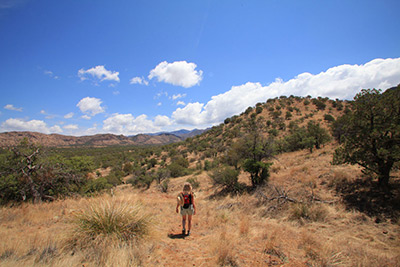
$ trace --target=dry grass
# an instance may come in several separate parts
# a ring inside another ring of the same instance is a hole
[[[216,263],[220,266],[237,266],[237,265],[234,252],[234,248],[233,237],[227,235],[226,231],[222,231],[215,245]]]
[[[35,205],[25,204],[17,207],[0,209],[0,266],[179,266],[366,266],[400,266],[400,225],[387,221],[377,224],[374,219],[361,212],[347,208],[333,189],[341,181],[350,181],[361,174],[359,169],[351,166],[330,166],[332,147],[328,146],[311,154],[307,150],[280,155],[274,164],[275,170],[271,175],[270,185],[261,191],[268,197],[276,196],[275,187],[285,190],[288,196],[301,202],[296,203],[261,200],[257,194],[246,194],[239,196],[218,196],[218,188],[213,188],[206,171],[197,175],[200,186],[196,191],[197,214],[193,218],[192,235],[180,239],[181,217],[175,213],[176,196],[182,189],[183,184],[190,176],[172,179],[167,193],[161,193],[155,185],[145,192],[125,185],[117,189],[113,197],[106,194],[90,199],[71,199]],[[88,215],[85,207],[96,205],[100,207],[114,207],[112,217],[119,211],[125,213],[138,202],[144,214],[150,214],[154,220],[148,227],[149,235],[144,238],[124,238],[121,234],[111,235],[101,234],[101,242],[90,234],[82,242],[82,246],[65,246],[66,241],[79,238],[70,231],[74,214]],[[241,174],[240,179],[246,181],[246,174]]]

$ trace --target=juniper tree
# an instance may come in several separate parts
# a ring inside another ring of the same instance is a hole
[[[377,174],[381,186],[388,186],[391,171],[394,164],[400,160],[400,85],[395,88],[392,88],[383,93],[379,90],[373,89],[363,90],[355,96],[355,100],[352,106],[352,111],[343,116],[347,124],[341,125],[343,133],[341,137],[343,145],[336,150],[334,157],[334,163],[344,163],[357,164],[363,167],[367,171]]]

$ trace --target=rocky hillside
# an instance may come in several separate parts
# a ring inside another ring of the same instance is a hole
[[[172,134],[148,135],[141,134],[131,137],[127,137],[122,135],[104,134],[99,134],[91,136],[83,136],[79,137],[56,134],[45,134],[34,132],[7,132],[5,133],[0,133],[0,147],[14,146],[20,143],[25,138],[34,143],[40,144],[46,147],[58,147],[81,146],[111,146],[134,145],[146,145],[167,144],[184,140],[180,137]]]
[[[310,122],[315,124],[324,129],[331,135],[331,126],[334,121],[345,113],[350,106],[350,102],[339,100],[333,100],[326,98],[299,97],[291,96],[290,97],[283,96],[268,100],[264,103],[259,103],[253,107],[249,107],[241,114],[225,119],[224,123],[213,127],[208,131],[200,135],[187,139],[180,145],[179,150],[190,153],[196,154],[197,159],[201,153],[203,158],[216,158],[224,155],[231,145],[248,133],[250,127],[257,127],[257,131],[266,138],[273,138],[279,142],[278,146],[290,145],[285,138],[291,135],[293,137],[303,129],[306,129]],[[299,150],[299,148],[295,148],[291,149],[286,147],[283,152]]]

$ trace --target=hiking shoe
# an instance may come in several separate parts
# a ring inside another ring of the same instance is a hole
[[[182,235],[185,235],[185,229],[182,230]]]
[[[187,236],[190,236],[190,231],[188,231],[187,234]]]

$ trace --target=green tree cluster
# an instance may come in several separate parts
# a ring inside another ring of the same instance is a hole
[[[181,156],[176,156],[178,157],[174,157],[171,162],[170,165],[167,166],[167,168],[170,172],[171,177],[175,178],[178,177],[183,176],[188,174],[188,169],[189,163],[187,159]]]
[[[320,126],[320,124],[312,120],[308,122],[307,127],[300,127],[296,124],[292,124],[288,135],[278,142],[279,150],[281,152],[287,152],[300,150],[305,149],[309,149],[312,153],[314,148],[320,149],[322,145],[330,141],[331,137],[328,131]]]
[[[342,142],[342,146],[336,150],[333,162],[337,164],[345,163],[356,164],[363,166],[364,170],[377,175],[379,183],[382,187],[387,187],[389,183],[390,173],[395,163],[400,161],[400,85],[387,90],[383,93],[379,90],[373,89],[363,90],[355,96],[351,111],[337,120],[341,123],[336,124],[335,135]]]
[[[245,171],[249,173],[251,182],[253,187],[256,187],[266,183],[269,177],[269,167],[273,164],[268,162],[273,156],[275,152],[274,142],[272,138],[266,139],[263,135],[266,128],[261,122],[251,118],[245,126],[246,130],[246,134],[240,139],[237,142],[233,143],[229,150],[226,151],[224,158],[224,162],[232,166],[237,170],[241,167]]]
[[[20,145],[9,149],[1,154],[0,165],[0,200],[2,204],[14,201],[18,202],[31,200],[35,203],[45,200],[53,200],[58,197],[74,193],[78,193],[80,189],[86,182],[86,178],[83,174],[93,163],[90,158],[80,159],[75,157],[73,161],[69,161],[62,157],[45,158],[44,148],[39,147],[24,140]]]

